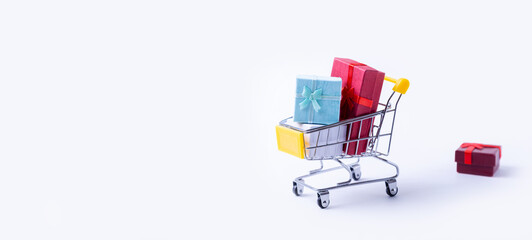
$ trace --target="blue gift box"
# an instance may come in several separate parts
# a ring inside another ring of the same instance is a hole
[[[298,75],[297,79],[294,122],[314,124],[331,124],[339,121],[340,110],[341,90],[342,82],[341,78],[335,77],[324,77],[318,76]]]

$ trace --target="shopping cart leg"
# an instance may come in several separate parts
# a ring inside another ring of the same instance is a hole
[[[295,180],[293,183],[293,189],[292,189],[294,194],[297,196],[299,196],[303,193],[304,185],[300,184],[305,182],[304,181],[303,179],[298,179],[297,183]]]
[[[394,179],[390,179],[385,181],[386,189],[386,193],[390,196],[392,197],[396,195],[398,192],[397,182],[395,178]]]
[[[329,193],[326,189],[325,191],[318,191],[317,196],[317,203],[319,207],[323,209],[328,207],[330,203],[329,197]]]
[[[310,173],[311,174],[318,172],[319,172],[323,169],[324,165],[323,164],[323,160],[320,160],[321,167],[317,169],[311,170]]]
[[[334,160],[338,162],[342,167],[348,171],[349,175],[349,179],[346,181],[337,183],[337,185],[344,185],[350,183],[353,178],[353,168],[348,166],[345,164],[340,160],[336,158]]]
[[[353,179],[356,181],[360,179],[361,177],[361,173],[360,166],[358,163],[356,164],[351,167],[350,167],[352,174]]]

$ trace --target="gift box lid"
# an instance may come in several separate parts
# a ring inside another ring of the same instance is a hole
[[[335,58],[333,64],[331,76],[339,77],[342,78],[342,90],[343,95],[348,94],[354,94],[363,106],[358,105],[351,109],[343,102],[341,107],[342,115],[341,120],[373,112],[377,110],[385,75],[384,73],[357,61],[345,58]],[[358,99],[359,96],[363,99]]]
[[[381,72],[371,67],[353,60],[345,58],[335,58],[333,64],[333,68],[331,76],[338,77],[342,77],[342,87],[353,87],[356,95],[366,98],[372,99],[376,97],[374,93],[375,84],[384,80],[384,73]],[[349,68],[351,65],[353,69],[351,74],[349,74]],[[341,68],[338,64],[339,63],[343,65]],[[380,90],[378,94],[380,97]],[[378,101],[378,96],[377,96],[376,100]],[[383,76],[376,76],[381,75]]]
[[[482,166],[496,166],[500,158],[500,153],[499,146],[496,147],[484,147],[480,149],[476,148],[472,151],[471,156],[471,165]],[[459,147],[455,152],[455,162],[465,164],[465,159],[466,151],[467,147]]]

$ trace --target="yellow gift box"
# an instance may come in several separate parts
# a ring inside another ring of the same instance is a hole
[[[305,157],[304,148],[304,140],[303,133],[283,126],[276,126],[277,144],[279,150],[303,159]]]

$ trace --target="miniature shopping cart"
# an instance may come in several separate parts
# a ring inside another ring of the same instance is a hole
[[[330,204],[329,195],[330,190],[369,183],[384,182],[386,187],[386,193],[392,197],[398,193],[397,178],[400,170],[396,164],[383,158],[389,155],[398,102],[403,94],[408,90],[409,84],[408,79],[395,79],[385,76],[385,80],[395,84],[392,92],[386,103],[379,103],[379,107],[377,112],[327,125],[320,126],[309,129],[299,126],[288,124],[292,117],[282,120],[277,127],[278,144],[285,146],[283,150],[306,160],[320,161],[321,168],[310,171],[309,174],[297,177],[293,182],[293,192],[297,197],[302,194],[305,187],[317,192],[317,202],[320,208],[327,208]],[[380,178],[360,180],[361,176],[360,163],[360,158],[374,158],[394,167],[394,175]],[[347,170],[350,179],[328,187],[318,188],[305,183],[304,179],[316,175],[342,169]],[[360,137],[362,122],[371,124],[367,137]],[[341,165],[333,168],[324,169],[323,160],[331,160]],[[359,127],[358,137],[354,138],[351,133],[354,127]],[[356,151],[349,156],[348,149],[356,144]],[[353,163],[344,163],[343,159],[350,159],[357,160]],[[359,151],[360,144],[365,144],[365,151]]]

